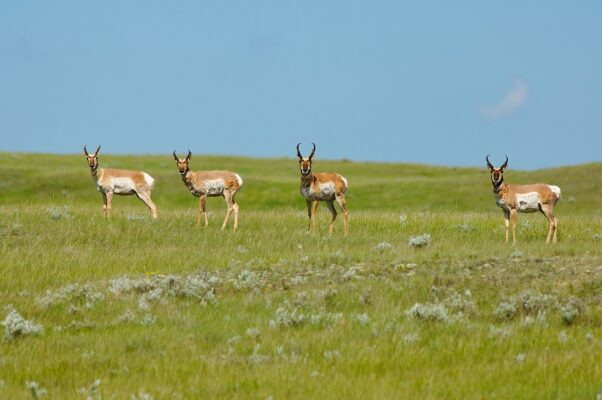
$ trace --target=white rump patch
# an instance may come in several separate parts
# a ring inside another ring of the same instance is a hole
[[[530,192],[528,193],[516,194],[516,207],[517,211],[522,212],[532,212],[539,211],[540,198],[540,194],[537,192]]]
[[[243,181],[241,177],[239,177],[241,176],[235,173],[234,175],[235,175],[239,185],[239,187],[242,187],[243,183]]]
[[[551,191],[555,193],[558,199],[560,199],[561,195],[561,190],[558,186],[552,185],[548,185]]]
[[[222,195],[224,190],[225,184],[225,183],[224,179],[220,178],[221,179],[209,180],[204,181],[205,193],[206,195],[211,196]]]
[[[348,187],[348,183],[345,177],[344,177],[340,175],[339,175],[343,181],[345,185],[345,189],[346,188]]]
[[[148,174],[144,172],[143,173],[144,179],[148,187],[152,189],[152,188],[154,185],[154,181],[155,181],[153,177],[152,177]]]

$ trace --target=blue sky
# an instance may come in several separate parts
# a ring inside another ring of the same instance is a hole
[[[602,1],[516,1],[492,2],[278,1],[212,2],[202,1],[4,1],[0,2],[0,150],[70,153],[101,143],[107,153],[170,153],[175,148],[182,152],[189,148],[196,154],[230,154],[269,157],[294,156],[296,142],[317,142],[317,158],[405,162],[466,166],[483,166],[486,153],[501,162],[505,153],[510,156],[510,167],[531,169],[601,160],[602,129]]]

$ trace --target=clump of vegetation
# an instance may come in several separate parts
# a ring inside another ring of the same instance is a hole
[[[411,236],[408,243],[410,247],[417,248],[423,248],[429,245],[430,244],[431,236],[428,234],[423,234],[421,235],[415,236]]]
[[[51,218],[51,219],[55,220],[68,219],[72,217],[69,207],[65,206],[58,207],[56,206],[52,206],[47,209],[47,210]]]
[[[565,304],[560,307],[560,314],[563,321],[568,325],[572,325],[583,311],[584,308],[583,303],[576,298],[572,296]]]
[[[40,324],[35,324],[34,322],[24,319],[12,306],[8,306],[9,311],[5,319],[1,324],[4,326],[4,339],[7,341],[11,341],[19,337],[31,335],[38,335],[43,333],[43,326]]]
[[[38,382],[34,381],[27,381],[26,384],[27,388],[29,389],[31,394],[34,399],[39,399],[46,396],[48,393],[46,389],[42,388]]]

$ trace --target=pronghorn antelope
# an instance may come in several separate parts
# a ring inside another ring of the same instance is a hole
[[[206,211],[206,197],[212,197],[223,196],[227,204],[227,211],[226,216],[221,228],[222,230],[226,228],[230,216],[233,211],[234,215],[234,231],[238,226],[238,217],[239,207],[235,200],[235,195],[241,188],[243,184],[243,180],[238,174],[228,171],[202,171],[194,172],[189,170],[189,161],[192,155],[189,149],[188,154],[184,159],[178,158],[174,149],[173,156],[176,161],[182,180],[186,186],[194,196],[199,197],[199,206],[196,218],[196,223],[198,226],[202,212],[205,222],[205,228],[208,224],[208,219]]]
[[[508,185],[504,183],[503,173],[508,164],[508,158],[506,155],[506,161],[498,168],[493,167],[487,155],[486,160],[491,173],[491,179],[496,200],[496,204],[501,207],[504,213],[505,223],[505,241],[508,242],[509,228],[510,222],[512,225],[512,231],[513,243],[516,243],[515,233],[517,212],[526,213],[539,211],[546,217],[549,227],[546,243],[557,241],[557,220],[553,213],[553,209],[561,197],[561,191],[559,187],[545,184],[515,185]]]
[[[110,220],[113,194],[120,195],[135,195],[148,206],[152,214],[153,219],[157,219],[157,210],[156,206],[151,199],[151,194],[154,184],[154,179],[148,174],[144,172],[115,169],[104,169],[99,167],[98,159],[99,145],[94,153],[90,154],[84,145],[84,151],[92,176],[96,183],[98,191],[101,192],[103,199],[103,212]]]
[[[308,228],[311,232],[315,224],[315,218],[319,201],[325,201],[332,215],[332,219],[329,225],[329,232],[332,233],[334,229],[334,223],[337,217],[337,213],[334,204],[335,199],[343,212],[344,218],[344,234],[348,235],[348,212],[345,201],[345,194],[347,190],[347,180],[342,176],[336,173],[321,173],[313,174],[311,170],[312,166],[312,159],[315,153],[316,147],[312,142],[313,148],[311,153],[306,159],[302,156],[299,148],[300,142],[297,146],[297,154],[299,161],[301,176],[300,194],[305,198],[308,212]]]

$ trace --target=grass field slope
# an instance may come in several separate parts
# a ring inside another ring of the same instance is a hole
[[[208,199],[209,227],[194,226],[197,201],[183,185],[171,153],[160,156],[100,156],[100,166],[145,171],[156,179],[153,197],[160,217],[154,222],[144,204],[132,197],[114,197],[112,221],[102,219],[102,200],[93,183],[84,156],[0,153],[0,330],[0,399],[196,399],[200,398],[273,399],[295,398],[548,399],[595,399],[602,391],[602,163],[533,171],[506,170],[507,183],[548,183],[562,187],[562,199],[555,211],[559,224],[557,245],[546,245],[547,223],[541,214],[519,215],[516,246],[503,244],[503,214],[495,205],[487,168],[450,168],[421,165],[314,160],[314,172],[338,172],[348,179],[347,203],[350,213],[350,235],[342,237],[342,220],[337,220],[333,236],[326,232],[331,213],[321,204],[314,233],[306,233],[306,205],[299,192],[298,162],[292,159],[259,159],[192,155],[191,169],[229,169],[241,174],[245,184],[236,198],[240,206],[239,231],[219,230],[226,211],[223,198]]]

